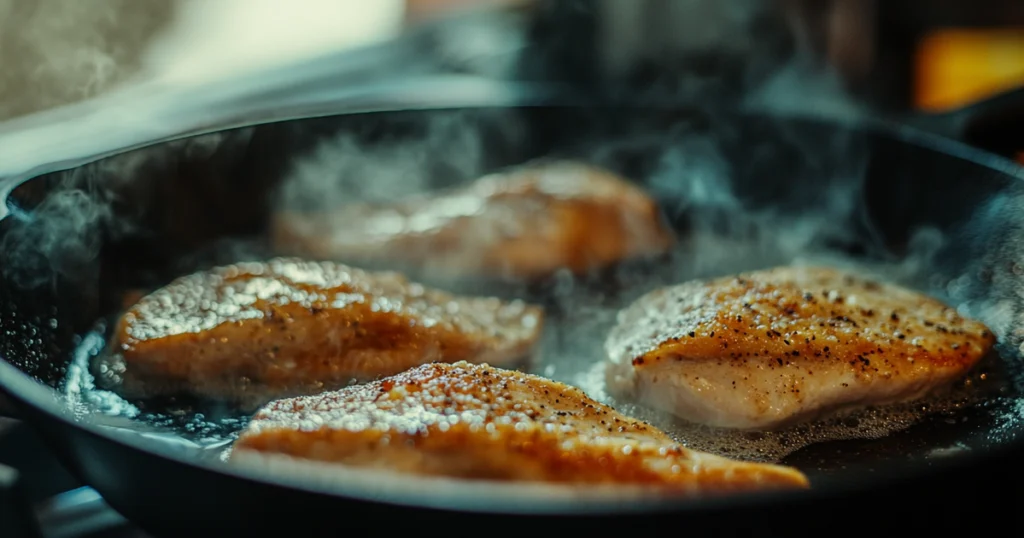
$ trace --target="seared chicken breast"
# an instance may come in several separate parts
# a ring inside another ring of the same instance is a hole
[[[373,273],[330,262],[312,262],[284,258],[267,262],[230,265],[186,276],[146,296],[123,315],[117,325],[110,354],[100,366],[101,376],[112,377],[123,396],[146,397],[171,392],[185,392],[258,406],[277,397],[311,393],[401,372],[411,367],[435,361],[474,361],[514,366],[531,357],[542,327],[543,310],[519,301],[507,302],[494,298],[461,297],[413,283],[397,273]]]
[[[281,253],[405,270],[441,278],[469,276],[486,278],[531,279],[547,276],[563,268],[579,273],[631,258],[660,254],[674,243],[673,233],[663,224],[657,204],[640,189],[610,172],[574,162],[557,162],[518,168],[509,172],[486,176],[463,188],[429,196],[417,196],[385,204],[356,203],[317,213],[277,212],[273,224],[273,243]]]
[[[333,392],[276,401],[258,412],[232,448],[231,459],[244,459],[248,453],[275,454],[345,466],[427,476],[508,482],[640,486],[695,493],[705,493],[777,488],[805,488],[809,481],[797,470],[781,466],[741,462],[689,450],[648,424],[629,418],[591,399],[575,388],[534,375],[461,362],[453,364],[431,363],[385,379]]]
[[[606,379],[610,393],[670,412],[689,421],[725,428],[771,429],[844,409],[916,400],[955,381],[974,366],[994,346],[994,335],[980,322],[969,320],[935,299],[898,286],[866,280],[834,269],[815,267],[785,267],[659,289],[644,296],[619,314],[617,326],[608,334]]]

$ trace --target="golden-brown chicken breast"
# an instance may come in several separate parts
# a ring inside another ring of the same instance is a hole
[[[785,267],[706,281],[695,281],[650,292],[619,314],[618,323],[605,341],[609,362],[606,372],[607,385],[613,394],[670,412],[686,420],[724,428],[770,429],[842,409],[915,400],[951,383],[972,368],[994,345],[994,335],[981,323],[966,319],[939,301],[907,289],[862,279],[831,268]]]
[[[571,484],[620,484],[702,493],[778,488],[804,488],[809,482],[798,470],[781,466],[740,462],[686,449],[655,428],[625,416],[587,397],[578,389],[534,375],[463,362],[425,365],[389,378],[328,393],[274,402],[259,412],[233,446],[231,457],[237,460],[252,452],[277,454],[361,468],[381,469],[423,476],[439,476],[478,480]]]
[[[540,335],[543,314],[540,308],[517,301],[507,302],[494,298],[460,297],[412,283],[397,273],[371,273],[334,263],[279,259],[263,263],[242,263],[185,276],[139,300],[121,319],[114,335],[112,355],[99,369],[120,378],[118,390],[128,397],[143,397],[178,391],[258,405],[280,396],[305,394],[400,372],[414,366],[435,361],[478,361],[513,366],[529,358]]]
[[[320,213],[277,212],[272,227],[275,247],[282,253],[404,270],[442,278],[466,276],[490,278],[531,279],[547,276],[564,267],[577,274],[631,258],[664,253],[675,241],[672,233],[663,223],[657,205],[642,190],[610,172],[574,162],[556,162],[519,168],[507,173],[486,176],[466,187],[436,195],[411,197],[388,204],[355,203]]]

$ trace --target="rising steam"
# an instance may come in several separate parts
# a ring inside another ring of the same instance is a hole
[[[93,97],[123,82],[140,67],[139,52],[153,33],[158,32],[172,12],[173,3],[168,1],[137,2],[130,0],[106,0],[83,2],[68,2],[61,0],[0,0],[0,61],[4,65],[0,75],[0,121]]]
[[[368,27],[393,28],[395,14],[388,4],[376,11],[353,10],[357,3],[327,2],[330,11],[278,10],[280,2],[244,2],[244,9],[232,10],[242,4],[196,1],[162,5],[163,12],[136,2],[107,1],[78,21],[95,19],[94,26],[69,32],[66,41],[51,40],[56,31],[42,32],[47,21],[66,20],[67,14],[56,16],[57,2],[46,0],[29,12],[7,0],[0,0],[0,13],[13,13],[32,23],[20,38],[56,59],[76,57],[71,48],[94,57],[84,66],[112,66],[81,71],[53,68],[88,86],[120,70],[115,47],[102,39],[104,24],[125,27],[125,21],[146,20],[150,31],[163,23],[156,45],[123,64],[141,66],[138,72],[167,80],[188,81],[243,72],[257,64],[257,50],[274,52],[267,62],[286,61],[318,51],[372,40]],[[711,132],[688,131],[670,139],[672,144],[657,152],[657,166],[643,180],[658,199],[673,201],[664,208],[669,215],[692,214],[708,217],[694,220],[698,232],[704,227],[715,234],[694,237],[744,236],[771,228],[756,250],[770,259],[791,257],[811,246],[824,235],[841,235],[852,206],[851,178],[860,172],[866,154],[848,143],[841,133],[827,144],[830,152],[844,155],[843,167],[803,181],[816,185],[817,212],[797,218],[770,203],[751,209],[744,199],[753,186],[748,178],[740,182],[731,164],[737,156],[723,154],[721,137],[727,137],[729,117],[712,118],[722,124]],[[297,156],[280,192],[280,208],[329,207],[353,201],[387,201],[432,187],[425,178],[444,175],[463,180],[486,171],[480,133],[457,114],[438,114],[422,135],[406,141],[362,139],[344,132],[324,141],[309,154]],[[15,226],[4,240],[11,261],[4,270],[18,274],[19,283],[36,284],[94,262],[104,233],[127,234],[135,224],[114,219],[111,209],[117,182],[141,181],[130,166],[119,171],[106,170],[101,181],[80,178],[97,170],[92,166],[65,175],[65,180],[25,223]],[[819,97],[838,108],[848,103],[836,86],[824,82],[821,74],[795,68],[793,62],[776,65],[774,77],[757,76],[778,60],[776,48],[761,56],[758,36],[765,35],[759,3],[744,1],[729,4],[689,2],[675,11],[681,20],[700,8],[703,22],[673,41],[675,50],[684,54],[721,49],[746,58],[737,80],[715,80],[737,74],[693,73],[684,67],[663,76],[677,79],[675,99],[691,104],[705,95],[705,89],[738,82],[750,98],[746,104],[765,109],[791,107],[790,96]],[[434,52],[444,57],[437,63],[500,77],[516,67],[510,56],[526,42],[526,29],[513,17],[498,16],[462,37],[474,37],[482,54],[466,54],[442,35]],[[730,269],[720,256],[752,260],[750,245],[716,248],[715,238],[691,267]],[[167,145],[132,155],[150,161],[182,151],[182,146]],[[207,138],[187,146],[192,151],[215,151],[217,139]],[[823,145],[818,140],[802,149],[808,159],[817,158]],[[252,30],[266,27],[265,21],[292,21],[267,32]],[[219,18],[233,18],[234,27],[213,23]],[[96,166],[123,166],[123,157]],[[594,148],[597,161],[604,148]],[[518,127],[510,120],[505,130]],[[665,28],[664,39],[674,34]],[[334,33],[315,29],[336,28]]]
[[[62,86],[99,89],[122,76],[119,49],[104,39],[106,25],[136,21],[140,40],[145,28],[158,36],[152,47],[122,63],[145,75],[167,81],[194,82],[210,76],[228,77],[267,62],[282,62],[324,50],[364,43],[388,32],[398,23],[397,7],[382,2],[377,10],[358,10],[355,2],[319,2],[317,6],[280,12],[277,2],[214,3],[201,0],[161,4],[163,11],[137,8],[138,2],[102,2],[103,9],[83,10],[82,20],[95,20],[92,26],[80,24],[62,40],[53,40],[55,24],[67,18],[52,13],[58,3],[46,0],[29,12],[8,0],[0,0],[0,12],[23,18],[27,25],[19,38],[53,62],[43,63],[39,73],[63,73],[79,82]],[[672,217],[686,213],[705,216],[694,220],[695,229],[716,233],[694,235],[697,241],[713,237],[692,263],[707,270],[723,266],[723,256],[752,259],[750,247],[718,247],[721,235],[747,238],[754,232],[766,242],[755,250],[771,258],[788,258],[803,252],[824,236],[841,236],[853,210],[857,180],[867,155],[839,133],[828,144],[816,139],[802,149],[808,159],[816,159],[824,146],[844,156],[842,170],[822,170],[822,176],[803,180],[832,187],[812,189],[818,197],[815,213],[797,216],[769,203],[753,209],[741,199],[752,185],[739,182],[731,163],[736,157],[722,153],[721,137],[728,136],[729,117],[723,116],[721,129],[682,132],[660,155],[649,177],[640,178],[658,199],[670,201],[664,209]],[[720,3],[689,1],[672,8],[676,18],[693,26],[685,33],[665,19],[655,41],[684,56],[718,50],[745,58],[737,79],[735,69],[695,73],[684,67],[658,76],[678,102],[699,102],[709,89],[736,83],[744,92],[743,106],[760,111],[800,111],[850,117],[861,114],[830,75],[810,69],[801,50],[779,64],[779,48],[762,48],[761,36],[767,35],[763,3],[744,1]],[[424,135],[407,141],[365,141],[346,132],[324,141],[309,154],[297,157],[280,191],[279,208],[332,207],[352,201],[386,201],[431,188],[426,179],[444,168],[452,178],[468,179],[485,171],[480,133],[457,114],[437,115]],[[6,270],[19,272],[19,281],[34,283],[95,260],[101,240],[98,229],[128,234],[132,227],[112,217],[112,175],[132,182],[132,167],[116,173],[106,170],[103,181],[82,180],[92,167],[65,176],[70,181],[36,208],[32,226],[22,226],[4,240],[12,253],[25,253]],[[468,54],[442,35],[435,50],[439,63],[502,78],[516,67],[510,56],[525,43],[526,28],[512,17],[495,16],[462,37],[480,43],[479,54]],[[639,61],[653,48],[630,58],[618,49],[601,52],[610,66]],[[610,18],[612,25],[603,29],[609,39],[627,36],[613,25],[628,22],[628,16]],[[218,141],[208,137],[187,147],[213,152]],[[148,160],[182,148],[172,145],[144,152]],[[60,63],[84,58],[74,70]],[[600,162],[603,148],[594,148],[594,160]],[[702,24],[692,25],[696,11]],[[219,24],[230,19],[234,26]]]
[[[283,3],[272,0],[100,0],[70,3],[62,0],[0,0],[0,59],[5,67],[0,76],[0,121],[91,98],[119,86],[138,86],[157,81],[163,84],[193,85],[240,75],[257,68],[266,68],[327,52],[368,44],[393,36],[401,26],[403,3],[399,0],[378,0],[371,7],[357,0],[300,0]]]
[[[306,155],[296,159],[287,179],[282,185],[279,208],[288,210],[331,209],[352,202],[386,203],[399,197],[425,192],[431,188],[431,180],[438,168],[446,170],[453,180],[465,179],[482,172],[483,157],[480,134],[459,112],[434,116],[425,127],[425,135],[404,141],[382,143],[378,140],[367,140],[349,132],[344,132],[321,142]]]

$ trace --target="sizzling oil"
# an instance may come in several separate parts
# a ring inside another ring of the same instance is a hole
[[[217,457],[225,445],[229,444],[248,421],[247,417],[226,406],[197,406],[194,402],[166,399],[161,401],[131,402],[113,392],[97,388],[92,369],[93,363],[105,349],[105,324],[100,323],[95,330],[85,334],[72,354],[63,388],[63,394],[70,408],[83,416],[92,414],[95,421],[107,426],[144,434],[148,439],[173,445],[185,445],[201,453],[211,452],[203,457]],[[129,422],[116,419],[131,419]]]
[[[800,450],[815,444],[839,441],[880,439],[930,420],[955,421],[959,413],[980,403],[1005,385],[999,378],[981,369],[965,378],[947,392],[916,401],[837,412],[820,419],[772,431],[751,431],[714,428],[685,421],[665,412],[652,409],[628,402],[620,402],[608,395],[604,388],[603,364],[597,364],[589,371],[577,376],[575,384],[596,399],[611,406],[628,415],[644,420],[661,429],[685,446],[702,451],[743,460],[771,463],[778,463]]]
[[[923,423],[941,423],[962,420],[963,412],[996,402],[989,396],[1006,391],[1006,375],[997,366],[1004,364],[996,357],[946,394],[916,402],[858,410],[772,432],[749,432],[715,429],[682,421],[664,413],[628,402],[617,402],[605,392],[603,338],[621,308],[654,287],[704,275],[682,274],[674,270],[665,273],[629,275],[630,283],[614,294],[596,293],[584,283],[563,274],[547,292],[549,317],[542,337],[540,359],[531,372],[580,387],[591,397],[664,430],[683,445],[703,451],[744,460],[787,463],[788,458],[808,447],[839,441],[883,439]],[[151,430],[171,443],[189,442],[205,458],[222,459],[225,449],[247,423],[249,416],[229,407],[174,398],[145,402],[128,402],[113,393],[97,389],[87,365],[103,350],[103,327],[84,337],[74,356],[64,390],[71,404],[106,415],[128,418],[141,429]],[[1024,401],[1000,395],[999,416],[991,431],[1012,435],[1013,425],[1024,420]],[[964,446],[931,446],[936,457],[964,450]],[[831,454],[821,460],[820,467],[840,467]],[[523,296],[525,290],[511,290],[510,295]],[[883,459],[885,454],[871,454],[871,459]],[[766,264],[749,262],[747,269]]]

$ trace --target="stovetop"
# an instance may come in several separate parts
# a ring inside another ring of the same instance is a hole
[[[150,534],[143,532],[107,505],[96,491],[83,485],[66,470],[47,446],[28,425],[12,419],[0,418],[0,536],[7,538],[151,538]]]

